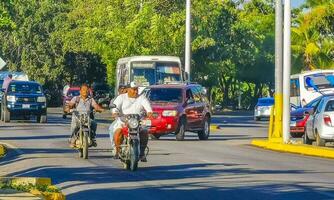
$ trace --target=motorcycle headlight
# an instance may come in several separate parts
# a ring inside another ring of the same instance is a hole
[[[16,101],[16,97],[14,96],[7,96],[7,101],[11,102],[15,102]]]
[[[42,103],[46,102],[46,97],[44,96],[39,97],[37,98],[37,102]]]
[[[166,110],[162,112],[162,116],[167,117],[173,117],[177,115],[177,111],[175,110]]]
[[[137,119],[131,118],[128,122],[129,128],[134,129],[136,129],[139,125],[139,121]]]

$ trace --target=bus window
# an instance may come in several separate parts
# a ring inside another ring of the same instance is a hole
[[[300,92],[299,87],[300,87],[299,83],[299,79],[291,79],[290,95],[292,97],[296,97],[300,96]]]
[[[317,74],[312,74],[304,77],[304,83],[305,81],[304,87],[308,90],[313,90],[315,89],[311,86],[307,84],[307,80],[309,79],[314,85],[316,87],[319,89],[322,89],[333,88],[332,83],[328,80],[327,76],[331,77],[332,73],[319,73]]]
[[[181,71],[178,63],[168,62],[157,62],[156,64],[157,78],[157,82],[160,84],[171,82],[176,82],[181,81]]]

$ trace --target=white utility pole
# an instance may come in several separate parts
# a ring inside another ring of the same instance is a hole
[[[291,0],[284,0],[284,47],[283,54],[284,58],[283,65],[283,141],[284,143],[288,143],[290,139],[290,86],[291,64]]]
[[[274,112],[275,114],[273,130],[272,134],[274,134],[269,137],[274,138],[281,138],[282,136],[282,116],[283,108],[282,110],[283,96],[283,88],[282,90],[283,84],[283,9],[282,0],[275,0],[275,110]]]
[[[187,72],[189,77],[188,78],[189,82],[190,81],[191,65],[191,0],[187,0],[186,3],[186,28],[185,45],[185,72]]]

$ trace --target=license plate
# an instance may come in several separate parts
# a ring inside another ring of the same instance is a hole
[[[290,127],[295,127],[296,125],[296,121],[290,121]]]
[[[30,105],[28,104],[23,104],[22,107],[24,109],[29,109],[30,107]]]

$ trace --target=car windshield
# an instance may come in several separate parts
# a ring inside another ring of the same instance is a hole
[[[74,96],[79,96],[80,94],[80,90],[69,90],[67,94],[67,96],[73,97]]]
[[[258,102],[260,104],[274,104],[274,99],[259,99]]]
[[[153,88],[155,89],[151,89],[147,94],[148,99],[152,102],[178,102],[178,103],[182,102],[182,90],[178,88]]]
[[[39,84],[31,83],[10,83],[10,86],[9,84],[7,92],[24,93],[35,93],[40,94],[42,93],[42,89],[40,85]]]

